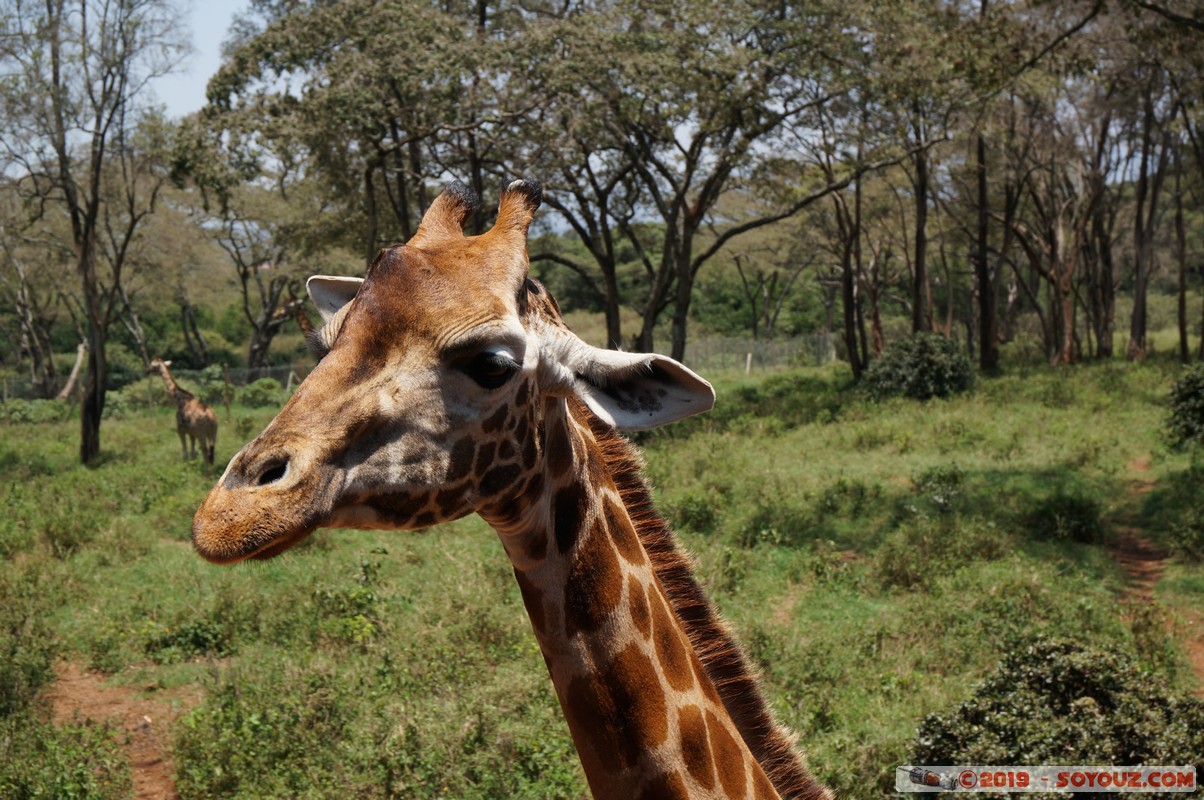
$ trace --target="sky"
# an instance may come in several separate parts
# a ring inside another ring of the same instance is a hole
[[[159,101],[165,104],[168,115],[177,118],[202,108],[205,98],[205,88],[209,78],[220,67],[220,48],[235,14],[245,10],[249,5],[249,0],[188,0],[186,4],[189,9],[187,13],[194,52],[182,65],[178,72],[159,79],[154,83],[154,91]]]

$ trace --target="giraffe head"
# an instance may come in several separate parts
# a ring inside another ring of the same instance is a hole
[[[483,235],[466,237],[461,227],[479,203],[472,191],[457,181],[436,198],[410,242],[382,251],[362,279],[313,276],[306,286],[326,324],[313,336],[325,355],[270,425],[234,457],[195,515],[192,540],[201,556],[218,563],[275,556],[320,527],[415,529],[509,503],[539,477],[544,455],[536,430],[548,405],[579,398],[602,420],[620,429],[645,429],[711,408],[715,396],[709,384],[676,361],[656,354],[630,354],[590,347],[567,329],[552,298],[528,276],[527,229],[542,198],[539,185],[522,179],[502,190],[496,224]]]
[[[165,368],[169,368],[173,361],[154,358],[148,365],[145,371],[145,374],[162,374]]]

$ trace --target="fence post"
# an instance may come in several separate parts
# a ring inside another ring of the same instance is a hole
[[[227,364],[223,364],[223,371],[224,385],[223,396],[228,423],[231,418],[231,404],[233,392],[230,376],[229,368]]]

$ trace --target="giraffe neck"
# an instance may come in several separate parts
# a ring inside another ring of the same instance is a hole
[[[180,388],[174,380],[166,366],[160,366],[160,373],[170,397],[179,406],[194,398],[192,394]]]
[[[578,407],[571,414],[563,401],[558,401],[539,426],[545,466],[515,503],[482,512],[499,533],[515,567],[516,577],[594,797],[779,797],[767,774],[783,787],[782,797],[823,796],[775,725],[741,655],[693,581],[689,561],[679,552],[667,524],[652,511],[649,494],[629,445]]]
[[[299,304],[292,312],[302,334],[310,338],[315,332],[313,325],[302,307]]]

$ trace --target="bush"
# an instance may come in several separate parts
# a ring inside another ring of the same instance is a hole
[[[32,424],[63,421],[70,412],[70,406],[55,400],[35,400],[13,399],[0,406],[0,418],[11,424]]]
[[[1007,549],[1007,537],[991,524],[972,519],[964,519],[952,515],[934,520],[920,516],[904,523],[886,537],[874,555],[871,574],[879,584],[889,588],[909,590],[923,590],[931,587],[942,578],[950,576],[973,562],[994,560],[1003,556]]]
[[[268,376],[257,380],[237,390],[235,401],[245,406],[256,408],[281,406],[285,399],[283,389],[278,381]]]
[[[1067,540],[1087,544],[1099,544],[1106,539],[1107,531],[1101,504],[1091,497],[1063,488],[1059,488],[1050,495],[1040,500],[1036,506],[1022,517],[1022,525],[1030,532],[1060,540]]]
[[[1204,701],[1173,693],[1162,680],[1139,667],[1131,656],[1111,650],[1095,649],[1070,640],[1040,639],[1012,650],[965,703],[946,714],[931,714],[923,720],[912,748],[912,764],[1199,764],[1204,757]]]
[[[54,648],[52,636],[45,623],[47,613],[45,597],[35,586],[43,576],[33,575],[19,577],[10,573],[10,577],[0,578],[0,718],[23,711],[34,701],[38,692],[53,676],[52,664]],[[0,797],[9,797],[1,792]]]
[[[1170,544],[1175,554],[1186,560],[1196,562],[1204,562],[1204,501],[1200,506],[1189,508],[1183,516],[1172,524],[1169,530],[1169,536]]]
[[[1184,370],[1180,377],[1172,386],[1169,401],[1170,410],[1166,425],[1166,433],[1168,441],[1172,448],[1181,449],[1193,443],[1204,444],[1204,364],[1198,364]]]
[[[973,365],[955,342],[937,334],[918,333],[897,342],[871,363],[863,378],[863,386],[873,399],[880,400],[890,397],[901,396],[919,400],[950,396],[972,390],[975,380]]]
[[[58,727],[26,712],[9,717],[0,716],[0,795],[7,800],[33,800],[37,798],[54,798],[58,800],[119,800],[132,796],[133,786],[128,762],[122,754],[116,733],[110,727],[88,722]]]

